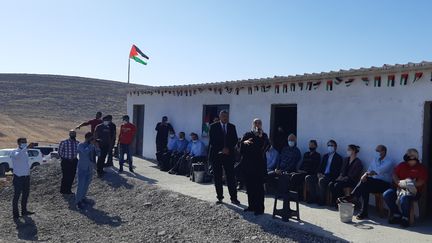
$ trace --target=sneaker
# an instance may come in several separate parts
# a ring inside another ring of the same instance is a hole
[[[262,211],[257,211],[255,212],[254,213],[255,216],[263,215],[265,213]]]
[[[122,167],[119,167],[121,168],[117,171],[120,173],[124,171]]]
[[[403,217],[400,222],[400,225],[405,228],[410,226],[408,219],[409,218]]]
[[[388,223],[391,224],[400,224],[402,219],[400,216],[397,216],[393,215],[393,216],[389,218]]]
[[[240,205],[241,204],[239,200],[237,199],[233,199],[232,198],[231,203],[235,205]]]
[[[77,206],[77,208],[82,210],[83,208],[84,210],[84,206],[83,202],[78,202],[76,206]]]
[[[132,167],[129,167],[129,172],[134,173],[134,171]]]
[[[356,219],[358,220],[362,220],[368,218],[368,214],[361,212],[363,213],[358,213],[360,214],[356,215]]]
[[[242,210],[245,212],[250,212],[255,211],[249,207],[246,208]]]
[[[217,202],[215,203],[218,204],[222,204],[223,202],[223,198],[218,198]]]
[[[22,216],[26,216],[36,214],[34,212],[28,211],[27,210],[22,212]]]

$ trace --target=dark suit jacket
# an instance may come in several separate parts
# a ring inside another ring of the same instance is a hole
[[[210,125],[209,136],[209,161],[212,162],[217,160],[219,152],[221,152],[224,147],[228,148],[230,153],[230,158],[234,159],[235,153],[235,146],[237,145],[238,139],[236,128],[233,124],[227,122],[227,132],[226,136],[220,122],[217,122]]]
[[[343,161],[342,157],[337,153],[335,153],[332,159],[332,160],[330,168],[330,178],[333,180],[337,178],[340,174]],[[327,164],[329,156],[329,154],[325,154],[319,167],[318,173],[320,173],[324,174]]]

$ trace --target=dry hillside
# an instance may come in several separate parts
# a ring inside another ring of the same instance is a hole
[[[0,74],[0,148],[14,146],[16,138],[20,136],[26,136],[32,141],[52,143],[67,136],[67,131],[81,122],[94,117],[96,111],[101,111],[105,114],[112,114],[116,122],[120,121],[121,116],[126,112],[126,93],[138,85],[106,80],[67,76],[27,74]],[[79,136],[88,129],[82,129]]]

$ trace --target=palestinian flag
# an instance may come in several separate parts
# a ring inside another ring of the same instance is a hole
[[[339,77],[336,77],[335,80],[337,80],[333,82],[337,85],[338,85],[343,82],[343,79]]]
[[[307,90],[311,90],[312,88],[312,82],[307,82],[306,89]]]
[[[375,76],[374,79],[374,87],[381,87],[381,76]]]
[[[353,78],[348,79],[346,82],[345,80],[346,87],[348,87],[353,83],[355,79]]]
[[[326,90],[328,91],[332,91],[333,89],[333,80],[328,80],[326,83]]]
[[[400,84],[401,85],[407,85],[408,78],[409,74],[407,73],[403,73],[402,75],[401,73]]]
[[[363,77],[361,78],[362,80],[365,84],[367,87],[369,84],[369,78],[367,77]]]
[[[316,81],[318,82],[313,83],[313,88],[314,90],[318,89],[321,83],[321,81]]]
[[[295,92],[296,83],[295,85],[295,83],[291,83],[290,86],[290,91]]]
[[[416,72],[415,75],[415,79],[414,77],[413,83],[420,79],[423,75],[423,72]]]
[[[149,59],[149,57],[144,54],[137,46],[133,45],[132,46],[129,58],[135,60],[135,61],[144,65],[147,65],[147,63]]]
[[[395,75],[388,75],[387,80],[387,86],[390,87],[394,87],[395,85]]]

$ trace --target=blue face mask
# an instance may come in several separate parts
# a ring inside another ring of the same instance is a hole
[[[327,148],[329,153],[331,153],[335,152],[335,148],[332,146],[328,146]]]
[[[295,142],[293,141],[288,141],[289,148],[290,147],[294,147],[295,146]]]
[[[27,144],[25,143],[23,143],[19,145],[20,149],[23,149],[27,147]]]

